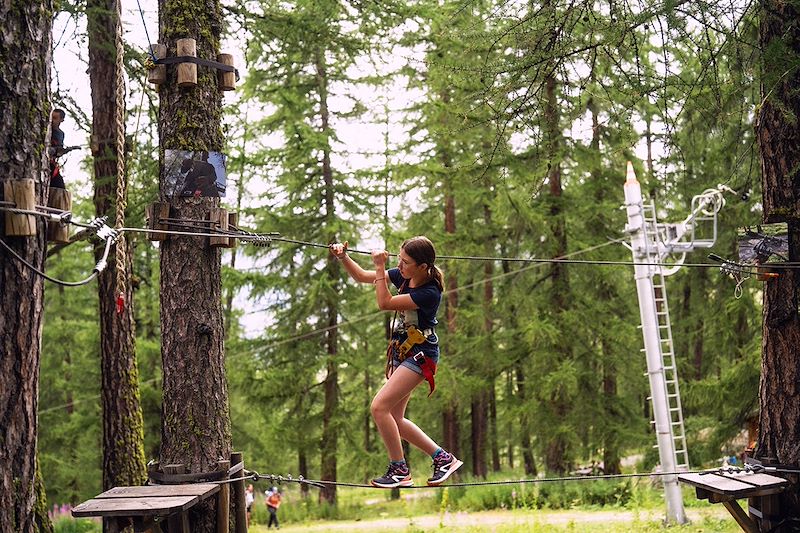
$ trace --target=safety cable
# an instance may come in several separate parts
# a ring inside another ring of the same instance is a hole
[[[75,287],[85,285],[92,281],[98,274],[104,270],[107,265],[107,259],[111,245],[114,242],[112,238],[107,238],[104,250],[103,255],[94,268],[92,273],[86,278],[82,280],[74,282],[59,280],[48,275],[30,263],[21,256],[1,238],[0,244],[20,262],[36,274],[44,279],[61,286],[70,287]]]
[[[547,258],[530,258],[495,256],[440,255],[439,258],[445,260],[492,261],[543,264],[568,264],[602,266],[648,266],[669,268],[675,266],[691,268],[719,268],[719,264],[705,263],[668,263],[664,264],[647,262],[614,260],[589,260],[569,259],[565,257]],[[331,245],[283,237],[273,233],[257,233],[245,231],[237,228],[233,231],[204,227],[199,232],[127,227],[119,228],[118,233],[132,232],[201,237],[228,237],[237,238],[255,245],[267,246],[273,241],[325,249],[329,249]],[[0,206],[0,211],[17,212],[42,216],[83,227],[90,227],[90,225],[73,220],[70,212],[50,209],[50,214],[36,211],[22,210],[2,204],[8,204],[4,201]],[[800,268],[800,263],[785,262],[768,264],[770,269],[791,270]],[[756,266],[737,264],[745,273],[756,274]],[[370,251],[348,248],[348,252],[365,255],[371,255]],[[191,224],[181,224],[187,229],[197,227]],[[397,253],[389,253],[389,257],[396,257]],[[625,239],[620,239],[616,242],[621,242]]]
[[[444,484],[435,486],[417,485],[406,487],[396,487],[400,489],[430,489],[454,487],[466,487],[545,483],[554,482],[583,481],[608,480],[674,476],[684,474],[710,474],[719,472],[726,473],[743,473],[750,474],[760,472],[761,470],[747,466],[743,469],[730,472],[730,467],[726,469],[642,473],[620,474],[568,476],[545,478],[531,478],[514,480],[482,481]],[[296,477],[289,475],[260,474],[253,471],[246,471],[246,475],[235,479],[215,481],[210,483],[221,484],[244,480],[263,481],[280,484],[285,482],[311,485],[320,488],[328,486],[355,488],[365,488],[381,490],[387,489],[369,484],[307,479],[302,476]]]

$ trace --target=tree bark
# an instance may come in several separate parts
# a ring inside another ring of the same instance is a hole
[[[537,475],[537,471],[534,458],[529,427],[528,415],[524,411],[520,419],[520,440],[523,462],[526,475],[531,476]],[[515,369],[517,388],[517,396],[521,405],[523,405],[523,411],[525,410],[525,404],[527,399],[526,388],[526,381],[524,371],[521,365],[517,364]]]
[[[329,329],[326,334],[326,375],[324,386],[323,423],[321,449],[321,469],[322,479],[333,481],[337,480],[338,427],[335,418],[339,403],[338,376],[338,317],[339,313],[338,298],[330,296],[325,303]],[[334,181],[330,150],[327,146],[322,153],[322,165],[321,172],[324,182],[324,192],[325,222],[330,232],[328,240],[334,243],[336,236],[333,230],[335,219],[334,190]],[[326,136],[330,135],[328,100],[328,78],[326,58],[323,50],[317,49],[315,61],[317,90],[319,96],[320,108],[321,134]],[[335,290],[328,294],[338,294],[338,280],[340,276],[340,264],[332,255],[328,253],[326,270]],[[336,485],[327,484],[320,491],[320,501],[335,505],[337,496]]]
[[[443,428],[443,440],[444,448],[456,455],[460,455],[460,427],[458,413],[458,401],[453,397],[445,403],[442,414]],[[458,305],[458,278],[452,271],[448,270],[445,275],[447,292],[446,307],[446,326],[449,335],[454,336],[457,328],[456,321]],[[452,189],[451,176],[446,176],[444,185],[445,193],[445,234],[454,234],[456,230],[456,212],[455,197]],[[443,151],[440,155],[443,167],[447,170],[451,167],[449,155]],[[447,355],[448,364],[454,364],[456,360],[456,354],[452,349]],[[446,102],[450,99],[445,94],[442,99]]]
[[[129,249],[125,256],[125,264],[117,266],[115,253],[110,254],[108,268],[98,276],[101,367],[101,390],[103,413],[103,490],[117,486],[143,485],[147,478],[144,451],[143,421],[140,400],[138,369],[135,352],[133,316],[133,293],[131,283],[126,283],[124,289],[124,305],[118,313],[115,303],[120,289],[115,282],[118,267],[130,274],[131,268]],[[99,152],[94,155],[94,173],[95,183],[94,200],[96,215],[114,218],[116,209],[115,201],[117,184],[116,121],[117,106],[125,104],[116,100],[116,84],[108,82],[115,79],[115,36],[118,23],[115,0],[89,0],[87,7],[90,82],[92,97],[92,135],[99,143]],[[96,248],[95,254],[97,260],[102,256],[102,248]]]
[[[556,92],[556,78],[550,74],[545,81],[544,128],[547,134],[549,200],[550,204],[550,227],[555,245],[552,256],[561,257],[566,253],[567,240],[563,208],[560,157],[560,138],[558,104]],[[569,289],[566,269],[562,263],[553,263],[551,270],[552,285],[550,295],[550,310],[558,324],[561,320],[559,316],[566,311]],[[555,435],[547,437],[545,448],[545,464],[548,471],[559,474],[567,471],[567,456],[568,442],[560,432]],[[569,410],[567,399],[557,392],[547,402],[551,417],[558,421],[563,421]],[[568,343],[560,343],[552,347],[560,360],[568,360],[572,358]]]
[[[37,476],[38,404],[44,281],[25,266],[4,247],[0,247],[0,531],[25,533],[51,529],[43,487]],[[51,2],[33,0],[29,2],[0,2],[0,15],[4,28],[0,35],[0,175],[0,195],[6,182],[34,181],[36,205],[46,205],[48,184],[46,147],[48,142],[52,15]],[[5,216],[0,216],[0,239],[39,271],[44,269],[46,225],[41,217],[35,217],[36,233],[29,237],[5,236]]]
[[[786,70],[786,60],[796,60],[800,51],[800,15],[795,4],[774,0],[765,0],[762,4],[759,32],[763,61],[762,104],[755,129],[760,147],[764,222],[788,222],[789,262],[800,262],[800,177],[797,172],[800,167],[800,96],[797,92],[800,74],[796,69]],[[765,283],[763,292],[762,357],[759,399],[760,403],[759,431],[755,457],[767,463],[796,467],[800,466],[800,444],[797,439],[800,429],[800,362],[797,357],[797,348],[800,344],[800,320],[798,310],[800,275],[794,270],[780,270],[780,276]],[[778,496],[780,516],[791,523],[800,520],[800,498],[796,484]],[[780,525],[764,518],[760,526],[779,532],[792,530],[789,524]]]
[[[161,243],[161,305],[163,385],[161,465],[184,464],[190,474],[216,470],[218,458],[229,458],[231,450],[231,429],[223,344],[224,335],[221,296],[221,261],[219,248],[210,248],[207,238],[173,235]],[[167,68],[167,81],[160,86],[159,131],[163,149],[206,151],[222,151],[224,142],[221,126],[221,94],[218,88],[216,71],[198,66],[197,86],[181,88],[177,85],[176,68]],[[187,2],[179,0],[159,0],[160,34],[159,42],[166,45],[168,57],[176,55],[176,41],[180,38],[196,39],[197,57],[217,58],[222,22],[221,6],[218,0]],[[168,190],[163,153],[160,162],[160,199],[169,203],[171,218],[205,220],[210,210],[219,206],[219,198],[191,198],[171,197],[172,191]],[[215,498],[209,498],[191,513],[192,531],[212,533],[215,527]]]

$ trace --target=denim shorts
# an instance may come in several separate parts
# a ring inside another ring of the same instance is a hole
[[[413,346],[407,355],[406,359],[401,362],[399,358],[399,353],[396,349],[393,354],[392,363],[393,370],[402,365],[418,374],[422,375],[421,362],[415,361],[413,356],[421,352],[427,359],[431,360],[434,364],[438,364],[439,358],[439,349],[437,334],[433,333],[427,337],[426,342]],[[392,337],[401,343],[405,341],[405,335]]]

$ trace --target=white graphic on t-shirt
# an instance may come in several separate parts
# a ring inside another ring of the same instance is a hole
[[[399,316],[400,314],[401,323],[407,326],[410,325],[419,326],[418,311],[415,309],[410,310],[400,311]]]

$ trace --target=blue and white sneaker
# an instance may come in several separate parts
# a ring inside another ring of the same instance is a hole
[[[462,461],[458,460],[455,456],[448,452],[442,450],[433,460],[433,476],[427,480],[427,486],[438,486],[448,479],[455,471],[463,465]]]
[[[372,487],[386,488],[409,487],[413,485],[409,466],[406,464],[401,466],[390,463],[390,464],[385,475],[371,480]]]

